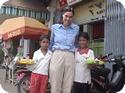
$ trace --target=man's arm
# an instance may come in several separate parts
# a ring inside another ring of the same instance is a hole
[[[76,30],[77,32],[77,34],[75,40],[75,46],[77,49],[78,45],[78,42],[77,44],[78,40],[79,30],[79,25]]]
[[[53,25],[51,29],[51,34],[50,41],[49,50],[52,51],[52,47],[54,43],[54,32]]]

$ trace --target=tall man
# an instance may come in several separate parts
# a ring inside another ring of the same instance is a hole
[[[71,90],[74,78],[74,73],[75,61],[74,57],[75,43],[76,36],[78,35],[79,30],[79,26],[75,25],[72,21],[73,17],[73,13],[72,8],[68,7],[66,7],[63,12],[62,18],[63,16],[62,24],[56,24],[52,25],[51,32],[52,30],[51,36],[50,45],[49,49],[54,52],[53,53],[50,64],[50,79],[51,89],[51,93],[71,93]]]

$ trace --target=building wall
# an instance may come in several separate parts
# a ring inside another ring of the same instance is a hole
[[[74,13],[75,13],[74,17],[75,23],[76,21],[79,25],[80,24],[86,23],[98,20],[103,19],[105,15],[104,8],[105,10],[105,4],[104,0],[93,0],[93,1],[86,3],[82,2],[84,3],[81,3],[74,8]]]
[[[39,0],[8,0],[10,1],[6,3],[6,5],[15,6],[21,7],[34,9],[37,10],[46,10],[46,8],[44,4]]]
[[[59,5],[58,0],[52,0],[47,8],[50,13],[50,19],[48,23],[48,26],[50,29],[53,24],[54,24],[55,18],[58,18],[58,14],[56,17],[56,15],[58,11],[59,10],[57,10]]]
[[[104,0],[92,0],[94,1],[86,2],[81,2],[74,6],[74,15],[75,13],[74,18],[75,23],[76,23],[81,26],[83,26],[83,29],[80,29],[80,31],[88,32],[90,36],[90,47],[94,50],[95,54],[95,55],[99,55],[104,53],[104,44],[103,39],[99,38],[101,39],[97,40],[93,39],[93,27],[92,23],[94,24],[93,22],[97,21],[104,20],[105,12],[105,4]]]
[[[113,53],[113,55],[125,55],[125,35],[124,37],[125,33],[125,12],[123,6],[121,4],[114,0],[107,0],[106,16],[105,25],[105,53]]]

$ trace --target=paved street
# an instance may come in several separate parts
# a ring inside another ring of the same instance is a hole
[[[3,69],[0,69],[0,93],[18,93],[16,91],[16,87],[8,82],[5,82],[4,79],[5,73]]]

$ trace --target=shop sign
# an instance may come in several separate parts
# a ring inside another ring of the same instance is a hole
[[[83,0],[67,0],[68,5],[73,5],[82,1]]]

